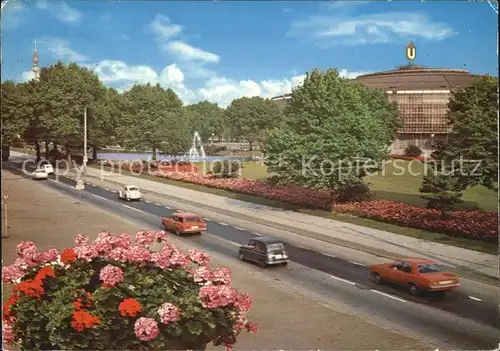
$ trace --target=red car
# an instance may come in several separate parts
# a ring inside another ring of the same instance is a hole
[[[442,292],[451,290],[460,286],[459,278],[455,275],[448,272],[444,272],[436,262],[427,259],[413,258],[407,258],[398,260],[392,263],[372,265],[370,268],[372,277],[376,283],[381,283],[385,281],[402,285],[407,287],[411,294],[416,295],[420,292],[425,291],[435,291]]]
[[[162,223],[166,231],[174,232],[176,235],[189,234],[200,234],[204,231],[206,231],[206,223],[201,216],[193,213],[177,212],[171,216],[162,218]]]

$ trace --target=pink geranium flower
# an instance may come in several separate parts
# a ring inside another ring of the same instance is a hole
[[[135,334],[139,340],[144,341],[149,341],[155,339],[159,334],[159,330],[157,322],[153,318],[142,317],[137,319],[134,325]]]

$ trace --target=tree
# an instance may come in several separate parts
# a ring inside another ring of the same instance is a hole
[[[14,144],[25,131],[28,126],[29,120],[29,111],[26,102],[27,98],[23,93],[23,86],[10,81],[6,81],[1,83],[1,134],[1,142],[2,146],[10,146]]]
[[[388,158],[389,147],[396,134],[399,122],[396,104],[390,102],[383,92],[360,85],[348,84],[346,79],[341,78],[336,70],[331,69],[325,72],[314,70],[307,75],[303,85],[294,90],[287,108],[284,123],[273,131],[265,143],[266,164],[270,172],[275,173],[275,181],[280,184],[297,184],[308,187],[321,188],[329,188],[341,192],[348,191],[351,187],[368,189],[362,186],[367,167],[371,168],[378,167],[384,159]],[[332,191],[332,203],[335,198]]]
[[[436,165],[430,174],[424,176],[423,184],[420,190],[428,201],[428,207],[443,207],[443,211],[449,210],[464,190],[471,186],[482,185],[494,191],[498,191],[498,82],[497,78],[487,75],[480,77],[475,77],[469,86],[459,89],[453,93],[448,104],[447,122],[453,129],[448,135],[446,143],[438,143],[432,156]]]
[[[188,121],[182,113],[182,103],[173,90],[169,89],[164,89],[158,85],[153,86],[149,84],[146,85],[135,85],[130,90],[125,93],[125,98],[130,107],[130,115],[122,121],[122,125],[118,128],[118,132],[121,136],[125,147],[143,150],[149,148],[152,152],[152,159],[156,160],[158,150],[165,154],[170,154],[174,155],[180,152],[186,151],[190,142]]]
[[[34,87],[35,93],[31,95],[32,101],[37,104],[35,120],[35,127],[37,131],[36,139],[43,138],[47,144],[51,141],[65,145],[66,152],[71,158],[71,150],[76,147],[81,148],[83,144],[83,124],[84,108],[96,106],[106,93],[106,89],[95,73],[74,63],[67,66],[58,61],[55,65],[41,69],[39,82],[30,82]],[[99,121],[95,118],[88,123],[89,130],[95,130]]]
[[[118,140],[119,136],[116,132],[118,127],[122,124],[122,121],[126,121],[127,117],[130,113],[130,107],[123,95],[119,93],[114,88],[106,88],[106,92],[102,98],[88,108],[87,114],[88,116],[88,138],[89,144],[92,148],[93,152],[93,159],[97,159],[97,151],[99,147],[108,146],[111,140]]]
[[[238,137],[249,142],[251,151],[254,142],[263,142],[269,131],[281,123],[283,116],[276,103],[268,99],[264,99],[260,97],[243,97],[232,101],[231,105],[227,109],[228,120],[232,127],[233,137]]]
[[[225,111],[216,104],[206,101],[202,101],[195,104],[187,106],[186,107],[190,114],[190,129],[191,133],[198,132],[202,141],[206,142],[213,135],[221,138],[224,132],[225,116]]]

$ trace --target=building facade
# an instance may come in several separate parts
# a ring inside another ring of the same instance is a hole
[[[403,154],[407,146],[411,144],[419,146],[426,154],[430,154],[434,139],[445,139],[451,128],[446,123],[447,106],[453,90],[467,86],[474,76],[465,70],[420,68],[405,68],[396,70],[386,71],[363,75],[351,80],[351,84],[362,84],[369,87],[384,90],[390,99],[398,104],[402,126],[390,149],[393,154]],[[291,98],[291,94],[273,98],[281,108],[286,107],[287,103]]]

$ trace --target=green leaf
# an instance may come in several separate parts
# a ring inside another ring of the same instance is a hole
[[[200,335],[203,331],[203,326],[201,322],[192,320],[187,322],[186,325],[190,333],[194,334],[195,335]]]

